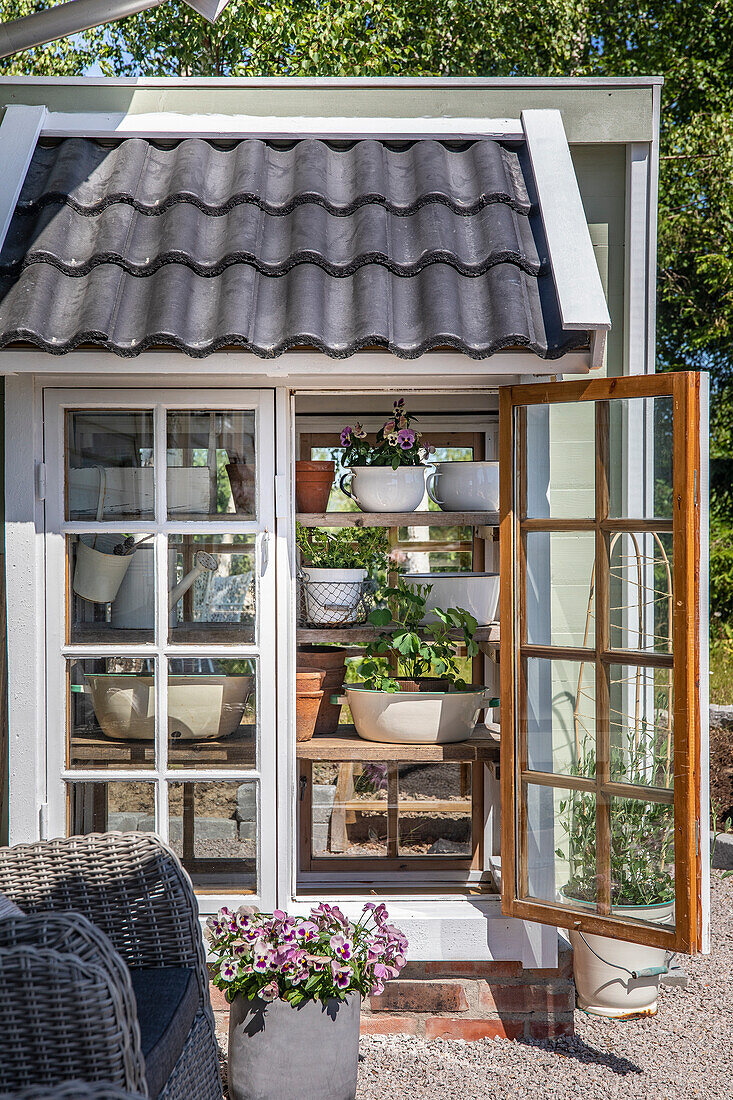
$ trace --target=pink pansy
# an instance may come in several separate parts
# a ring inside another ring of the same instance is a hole
[[[381,982],[375,982],[375,984],[371,987],[370,991],[370,995],[372,996],[381,994],[384,990],[384,984]]]
[[[279,996],[279,989],[276,981],[272,980],[260,990],[259,995],[262,1000],[268,1003],[276,1000]]]
[[[238,977],[240,968],[238,961],[231,959],[227,959],[222,962],[220,970],[220,976],[223,981],[228,983]]]
[[[329,943],[336,956],[344,961],[348,961],[353,956],[353,945],[351,941],[342,935],[334,935],[330,938]]]
[[[311,969],[315,973],[320,973],[324,971],[331,961],[327,956],[323,956],[308,954],[306,956],[306,960]]]
[[[296,926],[295,933],[297,939],[305,943],[317,938],[318,934],[318,927],[313,921],[306,921]]]
[[[332,979],[337,988],[346,989],[350,983],[352,972],[350,967],[339,964],[336,960],[331,960],[331,967]]]
[[[360,423],[357,423],[354,428],[354,433],[355,438],[362,440],[366,438],[367,434],[363,427]]]
[[[341,432],[340,437],[340,441],[342,445],[347,446],[351,439],[351,435],[353,430],[351,426],[345,426]]]
[[[395,420],[391,419],[386,421],[383,427],[383,434],[387,435],[394,432],[396,427]]]
[[[374,967],[374,974],[377,979],[381,981],[387,981],[397,976],[398,972],[396,968],[377,962]]]
[[[402,415],[399,420],[399,425],[398,425],[400,429],[406,429],[408,426],[408,421],[406,416]]]

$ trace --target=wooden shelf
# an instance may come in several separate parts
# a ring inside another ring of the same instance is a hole
[[[348,627],[298,627],[296,638],[297,644],[340,644],[354,646],[360,646],[372,641],[379,632],[392,632],[398,628],[393,626],[376,628],[367,623],[358,626]],[[481,647],[499,647],[499,623],[495,622],[486,626],[477,627],[475,638]],[[451,636],[458,640],[461,636],[460,631],[452,631]]]
[[[296,513],[296,519],[304,527],[415,527],[452,527],[456,526],[489,527],[499,526],[499,512],[466,512],[416,511],[412,512],[378,513],[351,512],[313,513]]]
[[[475,728],[473,737],[467,741],[442,744],[414,745],[405,745],[371,742],[359,737],[352,725],[339,726],[338,734],[333,736],[315,735],[310,741],[298,743],[296,747],[297,759],[315,761],[339,761],[461,762],[494,761],[499,760],[499,741],[497,735],[481,723]]]

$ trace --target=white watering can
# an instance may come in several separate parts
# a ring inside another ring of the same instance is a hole
[[[131,557],[131,564],[120,585],[117,596],[112,605],[111,622],[114,627],[152,629],[154,622],[154,580],[153,557],[151,552],[137,551]],[[218,560],[215,555],[199,550],[194,557],[194,567],[168,592],[169,624],[175,625],[175,606],[203,572],[214,572],[218,567]],[[176,549],[168,551],[168,576],[175,574]]]

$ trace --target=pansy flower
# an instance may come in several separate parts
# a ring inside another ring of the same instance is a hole
[[[397,434],[400,447],[404,450],[411,449],[415,442],[415,432],[408,428],[402,428]]]
[[[305,921],[295,927],[295,937],[301,942],[306,943],[310,942],[318,937],[318,926],[312,921]]]
[[[353,433],[354,437],[360,440],[366,439],[367,434],[362,425],[358,421],[354,428]]]
[[[340,441],[343,446],[347,446],[351,440],[352,431],[353,431],[352,427],[347,425],[342,429],[340,436]]]
[[[220,976],[221,980],[228,983],[232,981],[238,977],[240,969],[238,960],[233,959],[225,959],[222,963],[220,969]]]
[[[338,964],[337,960],[331,960],[331,968],[332,978],[335,986],[340,989],[345,989],[349,986],[352,974],[351,968],[347,966]]]
[[[350,960],[353,954],[353,942],[342,935],[334,935],[330,938],[329,943],[337,958],[347,961]]]
[[[261,999],[267,1003],[273,1002],[275,1000],[279,997],[279,989],[276,981],[272,980],[260,990],[259,995]]]

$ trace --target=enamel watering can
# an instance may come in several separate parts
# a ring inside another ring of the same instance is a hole
[[[113,627],[153,629],[155,604],[153,554],[149,551],[138,551],[133,554],[131,563],[119,588],[117,596],[112,605],[111,620]],[[176,621],[176,604],[204,572],[215,572],[218,566],[217,556],[200,550],[195,553],[193,568],[177,583],[171,587],[168,594],[169,623],[172,627]],[[176,549],[168,551],[168,576],[175,576],[176,560]]]

